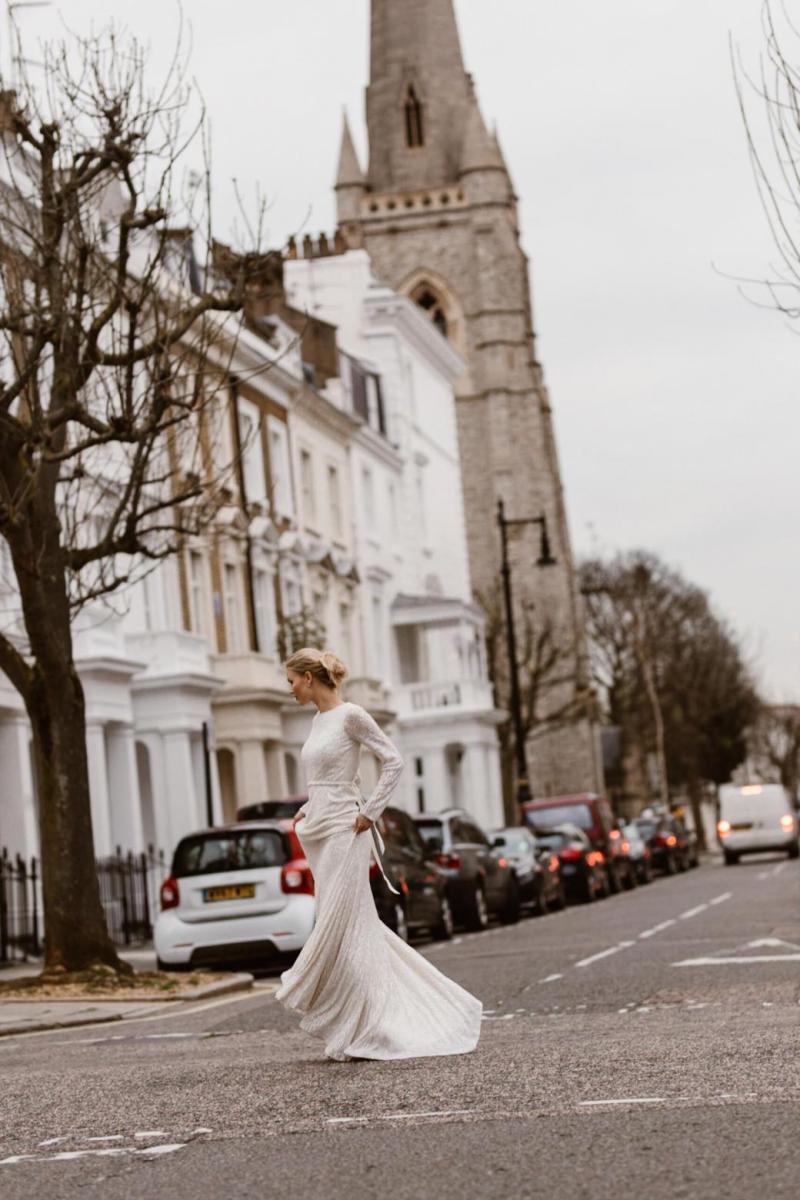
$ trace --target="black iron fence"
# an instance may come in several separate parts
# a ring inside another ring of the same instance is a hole
[[[164,853],[150,847],[147,852],[123,854],[119,847],[115,854],[96,863],[101,899],[111,940],[118,946],[142,945],[152,939],[153,923],[159,908],[159,888],[167,873]],[[12,858],[5,849],[0,849],[0,964],[40,957],[43,950],[43,917],[40,864],[35,857],[26,862],[18,854]]]

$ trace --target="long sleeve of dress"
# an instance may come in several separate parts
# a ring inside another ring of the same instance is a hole
[[[402,758],[393,743],[377,724],[370,714],[360,707],[354,705],[349,708],[345,720],[345,730],[351,738],[377,757],[381,765],[378,781],[372,794],[362,810],[362,814],[373,822],[377,820],[389,802],[396,787],[403,768]]]

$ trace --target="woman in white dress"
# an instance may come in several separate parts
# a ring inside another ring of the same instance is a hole
[[[326,1056],[341,1062],[352,1058],[388,1059],[461,1054],[474,1050],[480,1034],[482,1003],[445,976],[380,921],[369,884],[369,862],[373,844],[372,828],[391,798],[402,769],[402,761],[392,742],[362,707],[339,699],[338,687],[347,674],[342,662],[332,653],[306,648],[293,654],[285,665],[292,694],[300,704],[313,703],[318,710],[301,754],[310,797],[295,816],[295,825],[315,880],[316,921],[314,930],[292,968],[283,973],[277,999],[302,1013],[301,1029],[324,1039]],[[378,781],[371,798],[362,803],[357,766],[362,745],[382,764]]]

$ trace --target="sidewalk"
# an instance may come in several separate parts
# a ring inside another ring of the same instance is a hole
[[[200,1000],[251,989],[254,977],[246,973],[236,973],[218,981],[186,991],[178,996],[171,995],[144,998],[140,1000],[47,999],[39,1000],[0,1000],[0,1038],[24,1033],[141,1018],[164,1010],[164,1005],[193,1004]],[[41,962],[34,961],[0,968],[0,980],[7,981],[37,974],[41,967]],[[141,969],[143,957],[149,958],[148,952],[134,952],[121,956]]]

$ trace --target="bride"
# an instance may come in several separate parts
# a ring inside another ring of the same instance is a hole
[[[402,760],[393,744],[363,707],[341,700],[337,691],[347,672],[334,653],[302,648],[285,663],[291,693],[302,706],[311,702],[318,708],[301,755],[310,795],[295,817],[295,826],[315,879],[316,926],[294,965],[282,975],[277,998],[303,1014],[300,1028],[325,1040],[325,1053],[330,1059],[389,1059],[460,1054],[474,1050],[480,1034],[482,1003],[440,972],[380,921],[368,881],[373,826],[390,799],[402,769]],[[362,804],[357,770],[362,745],[381,761],[379,780],[371,797]]]

